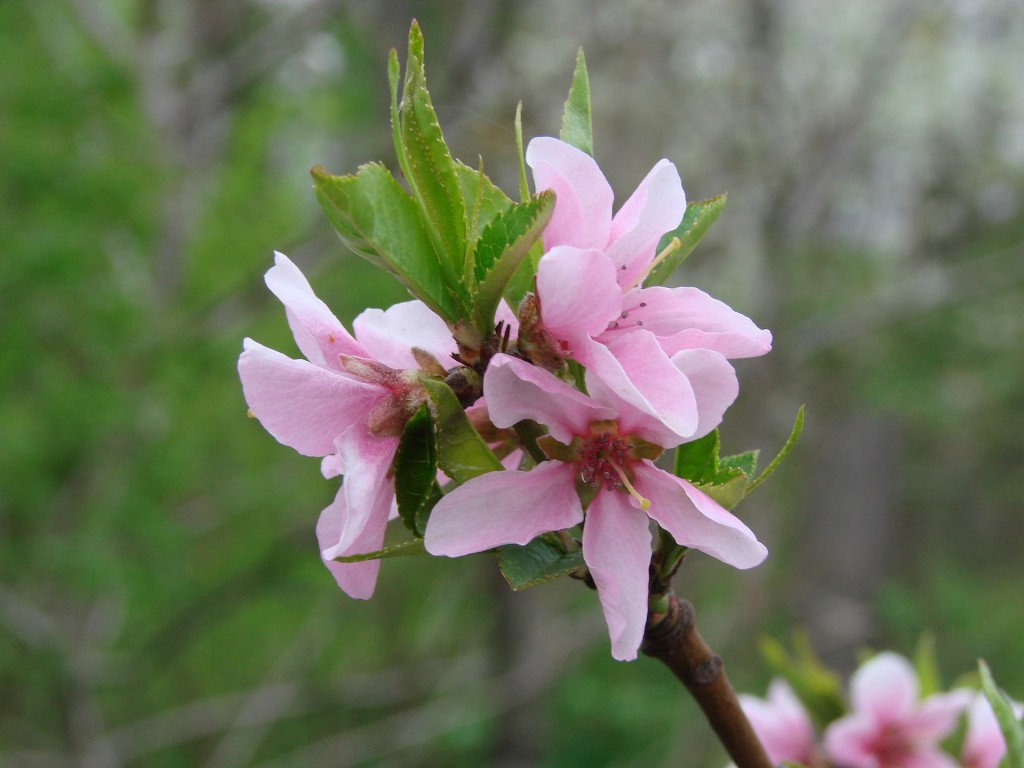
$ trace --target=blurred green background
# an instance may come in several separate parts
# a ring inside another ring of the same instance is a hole
[[[1024,14],[1017,0],[823,3],[812,0],[447,0],[9,0],[0,4],[0,383],[0,766],[720,766],[726,759],[680,686],[653,660],[614,663],[595,597],[572,580],[510,594],[489,557],[385,562],[373,601],[347,600],[318,561],[312,527],[337,486],[247,418],[234,366],[245,335],[297,356],[280,307],[261,283],[275,248],[291,255],[342,319],[403,298],[401,290],[343,249],[315,204],[306,170],[316,162],[342,174],[373,158],[394,164],[387,119],[386,57],[417,16],[427,39],[427,79],[452,151],[514,191],[513,111],[522,98],[526,136],[556,134],[577,47],[586,48],[594,97],[596,154],[622,201],[660,156],[676,162],[691,200],[729,191],[729,207],[677,279],[704,288],[775,332],[775,352],[738,366],[744,391],[722,427],[725,450],[778,449],[801,402],[809,423],[795,455],[739,512],[772,551],[764,566],[743,574],[696,555],[677,582],[740,688],[761,693],[768,678],[754,639],[805,627],[821,656],[845,672],[864,646],[910,652],[923,630],[933,631],[947,683],[984,655],[1004,688],[1024,698],[1021,501],[1024,496]]]

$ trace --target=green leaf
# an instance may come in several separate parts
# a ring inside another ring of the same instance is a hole
[[[424,69],[423,37],[415,20],[410,29],[403,96],[398,111],[400,142],[404,150],[399,153],[399,161],[422,217],[425,227],[438,255],[448,288],[464,310],[468,310],[468,296],[461,281],[467,245],[467,212],[455,163],[444,140],[426,85]]]
[[[1024,724],[1015,717],[1012,704],[1004,692],[997,686],[987,665],[984,661],[979,659],[978,664],[984,693],[995,715],[1007,747],[1006,754],[999,766],[1009,768],[1024,768]]]
[[[752,451],[719,459],[719,430],[715,430],[704,437],[678,447],[675,458],[674,472],[677,476],[689,481],[728,510],[736,506],[746,494],[756,467],[757,451]]]
[[[475,277],[477,288],[473,300],[477,316],[477,328],[485,333],[493,327],[495,311],[509,282],[531,248],[539,239],[554,210],[555,199],[553,191],[545,191],[524,203],[514,204],[496,217],[485,229],[476,245]]]
[[[503,469],[500,462],[470,423],[462,406],[453,392],[444,382],[435,379],[423,378],[422,382],[428,393],[428,406],[433,417],[438,451],[438,465],[448,476],[458,483],[463,483],[483,473]]]
[[[562,124],[560,135],[561,140],[593,156],[591,104],[589,81],[583,50],[580,48],[577,55],[575,71],[567,100],[564,106]]]
[[[520,200],[525,202],[530,197],[529,186],[527,178],[522,127],[522,100],[518,102],[514,120],[514,132],[518,163],[518,169]]]
[[[709,496],[725,509],[732,509],[749,493],[750,477],[743,474],[738,470],[731,470],[737,473],[726,480],[713,484],[694,484],[697,488]]]
[[[688,203],[682,222],[677,229],[665,235],[659,244],[658,253],[662,253],[672,242],[674,238],[679,238],[680,243],[678,248],[672,252],[653,268],[645,282],[647,287],[664,284],[672,273],[691,253],[712,224],[718,217],[725,205],[727,198],[725,193],[705,200]]]
[[[395,558],[396,557],[417,556],[427,554],[422,539],[416,539],[387,547],[383,549],[368,553],[335,558],[333,562],[346,563],[361,562],[371,560]]]
[[[681,445],[676,449],[674,474],[678,477],[697,483],[707,483],[714,482],[718,468],[719,434],[717,429],[703,437]]]
[[[556,534],[543,534],[524,546],[514,545],[504,545],[498,549],[500,569],[512,589],[516,591],[569,574],[584,565],[581,551],[566,552]]]
[[[718,466],[722,469],[738,469],[745,475],[749,477],[753,477],[756,471],[756,467],[759,453],[756,449],[739,454],[720,458]]]
[[[799,438],[802,432],[804,423],[804,406],[801,404],[796,417],[790,435],[778,454],[758,477],[752,481],[747,491],[749,493],[775,471],[792,450]]]
[[[416,537],[423,537],[423,529],[420,524],[425,508],[431,500],[436,485],[437,463],[437,449],[433,426],[428,409],[424,405],[406,424],[396,454],[394,466],[395,490],[399,515],[408,530]]]
[[[467,209],[475,212],[475,229],[469,233],[474,239],[479,237],[488,224],[498,215],[508,209],[512,202],[505,193],[480,171],[456,160],[456,171],[459,179],[460,187]]]
[[[934,635],[929,632],[924,632],[919,639],[915,651],[913,662],[920,684],[919,695],[921,699],[942,691],[942,686],[936,652]]]
[[[332,176],[318,165],[311,170],[316,196],[332,225],[342,240],[354,252],[391,273],[416,297],[420,299],[438,314],[452,322],[460,318],[458,307],[446,291],[438,260],[413,201],[384,166],[373,162],[361,167],[356,175]]]

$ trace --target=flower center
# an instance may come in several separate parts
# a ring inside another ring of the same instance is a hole
[[[642,509],[646,510],[650,508],[651,502],[640,494],[632,485],[626,471],[627,464],[633,460],[630,442],[619,436],[615,430],[601,430],[598,422],[591,426],[593,434],[583,440],[577,449],[577,464],[581,478],[586,484],[611,490],[624,489],[638,501]]]

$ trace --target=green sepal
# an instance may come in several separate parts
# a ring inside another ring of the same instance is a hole
[[[553,191],[545,191],[522,203],[514,204],[494,218],[481,234],[475,249],[475,268],[474,275],[476,286],[473,302],[476,313],[477,328],[484,334],[493,327],[495,312],[508,284],[533,245],[537,243],[554,210],[555,199]]]
[[[790,685],[818,727],[823,728],[846,713],[846,705],[843,697],[841,680],[836,674],[825,666],[813,651],[807,633],[803,631],[794,631],[792,655],[779,641],[769,637],[762,637],[758,643],[760,653],[773,674],[783,677]]]
[[[1013,710],[1013,706],[1007,696],[996,684],[989,668],[985,662],[979,659],[978,666],[982,684],[982,689],[994,713],[1006,743],[1006,753],[999,765],[1003,768],[1024,768],[1024,721],[1018,720]]]
[[[531,586],[553,580],[571,573],[584,565],[581,550],[567,552],[556,534],[548,533],[535,538],[525,546],[510,544],[498,548],[499,566],[504,577],[514,591],[519,591]]]
[[[394,465],[395,491],[399,515],[406,528],[416,537],[422,537],[431,502],[436,500],[437,448],[433,425],[428,409],[424,405],[405,425],[396,454]]]
[[[579,48],[577,56],[576,65],[568,97],[564,105],[560,139],[565,142],[593,156],[592,120],[589,81],[583,49]]]
[[[680,243],[679,247],[653,268],[644,284],[648,287],[664,284],[673,272],[690,254],[710,227],[718,217],[725,205],[727,198],[726,193],[703,200],[689,203],[679,227],[663,236],[655,253],[660,253],[672,243],[673,238],[679,238]]]
[[[444,382],[424,377],[422,383],[428,394],[428,406],[433,417],[437,446],[437,465],[449,477],[457,483],[463,483],[485,472],[503,470],[501,463],[471,424],[462,406],[453,392]]]
[[[438,314],[453,324],[460,316],[459,307],[446,289],[439,262],[413,201],[384,166],[376,162],[360,166],[356,175],[332,176],[318,165],[311,170],[315,193],[330,222],[342,240],[352,251],[394,275],[408,290]]]
[[[418,538],[368,553],[334,558],[333,562],[346,563],[362,562],[371,560],[386,559],[399,557],[427,555],[422,539]]]
[[[398,160],[421,215],[428,235],[435,248],[449,289],[464,309],[468,309],[468,298],[461,280],[467,249],[467,211],[455,163],[446,144],[426,86],[424,67],[423,36],[415,20],[410,29],[402,101],[392,112],[398,119]]]

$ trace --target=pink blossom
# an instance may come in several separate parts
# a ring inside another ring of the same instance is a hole
[[[937,745],[955,726],[959,715],[969,700],[963,691],[933,695],[919,701],[919,683],[911,664],[903,657],[890,651],[876,656],[859,668],[851,678],[851,701],[853,712],[829,725],[825,735],[825,747],[828,758],[839,768],[953,768],[957,763]]]
[[[968,709],[967,729],[961,754],[961,765],[965,768],[997,768],[1006,752],[1006,742],[990,704],[985,695],[979,692],[974,697]],[[1014,703],[1014,711],[1019,719],[1024,709],[1021,705]]]
[[[418,300],[402,303],[385,310],[367,309],[353,323],[356,336],[352,336],[318,297],[300,271],[284,254],[276,253],[275,264],[266,274],[267,285],[284,305],[289,325],[305,360],[295,360],[247,338],[237,366],[250,411],[277,440],[304,455],[325,457],[321,467],[325,476],[346,475],[335,501],[322,512],[316,529],[323,560],[341,588],[352,597],[366,599],[372,595],[380,562],[336,563],[334,558],[380,550],[394,500],[394,483],[389,474],[403,424],[421,403],[421,389],[416,382],[414,348],[423,350],[443,364],[452,364],[450,356],[457,348],[445,323]]]
[[[660,238],[679,224],[687,206],[676,168],[665,159],[659,162],[613,218],[611,189],[591,156],[553,138],[533,139],[527,152],[537,188],[556,191],[555,211],[542,239],[547,250],[538,267],[537,290],[544,330],[561,344],[561,354],[575,358],[633,406],[661,420],[682,439],[691,439],[702,429],[701,404],[696,398],[689,368],[698,368],[703,379],[719,379],[722,387],[705,387],[727,406],[737,395],[728,382],[734,378],[728,359],[762,355],[771,349],[771,334],[731,308],[695,288],[639,287],[652,265]],[[678,365],[677,355],[687,363]]]
[[[482,474],[445,495],[432,512],[425,534],[425,547],[431,554],[455,557],[512,543],[524,545],[541,533],[572,528],[584,521],[582,554],[596,585],[611,639],[613,657],[622,660],[635,659],[647,616],[648,570],[653,547],[649,523],[653,519],[682,545],[699,549],[738,568],[749,568],[763,561],[767,551],[744,524],[692,485],[656,467],[652,460],[662,449],[681,442],[665,425],[620,399],[587,373],[589,397],[542,369],[501,353],[492,359],[483,384],[493,425],[507,428],[526,418],[547,426],[550,433],[540,441],[549,458],[528,472],[509,470]],[[596,490],[585,512],[576,488],[577,479]]]
[[[808,713],[788,683],[780,677],[770,683],[766,700],[747,694],[739,694],[740,704],[773,764],[777,764],[786,761],[807,765],[815,764],[815,733]]]

